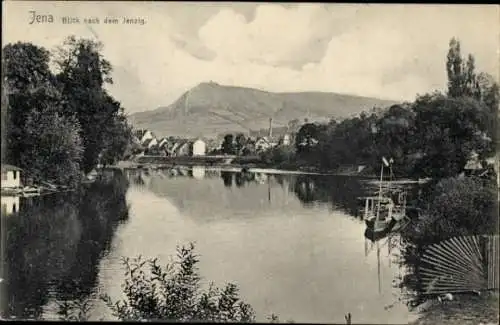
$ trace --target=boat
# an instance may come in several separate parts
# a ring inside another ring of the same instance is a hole
[[[364,197],[365,203],[363,218],[367,226],[364,236],[374,241],[382,238],[390,232],[400,230],[409,220],[407,213],[406,191],[403,189],[391,188],[392,176],[392,167],[391,169],[392,159],[388,161],[383,157],[380,178],[378,194],[379,195]],[[383,181],[384,167],[390,168],[390,179],[386,182]]]

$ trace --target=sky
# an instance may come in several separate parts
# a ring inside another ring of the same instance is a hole
[[[104,44],[103,54],[112,63],[114,84],[108,88],[113,96],[122,103],[128,113],[153,109],[170,104],[186,91],[202,82],[214,81],[220,84],[258,88],[269,91],[325,91],[399,100],[413,100],[416,95],[444,89],[446,85],[445,61],[450,38],[456,37],[461,41],[463,55],[470,53],[475,56],[477,69],[492,74],[498,81],[500,66],[500,6],[488,5],[441,5],[337,4],[305,3],[301,4],[177,2],[68,2],[2,1],[2,46],[9,42],[26,41],[52,49],[60,45],[68,35],[97,39]],[[30,24],[32,12],[41,15],[52,15],[54,22]],[[123,17],[144,19],[144,24],[122,24]],[[64,16],[79,17],[80,24],[61,24]],[[121,23],[114,25],[104,24],[105,17],[117,17]],[[87,17],[99,18],[100,24],[87,24],[82,20]]]

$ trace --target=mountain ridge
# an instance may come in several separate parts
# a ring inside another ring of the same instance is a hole
[[[138,112],[130,115],[129,119],[134,127],[149,129],[159,136],[207,136],[211,137],[220,134],[232,132],[247,132],[269,127],[269,118],[273,118],[273,126],[277,127],[286,125],[289,121],[294,119],[314,121],[325,121],[332,118],[341,119],[377,107],[385,107],[398,103],[398,101],[354,95],[315,91],[293,92],[272,92],[253,88],[221,85],[214,82],[202,82],[184,93],[169,106],[161,106],[153,110]]]

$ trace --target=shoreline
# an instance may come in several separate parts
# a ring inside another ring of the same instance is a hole
[[[379,177],[375,174],[371,174],[352,172],[344,172],[333,170],[321,170],[317,168],[286,167],[282,167],[276,164],[254,163],[207,163],[194,161],[186,161],[159,163],[151,163],[147,162],[143,163],[131,161],[122,161],[117,164],[103,167],[103,169],[130,169],[163,168],[186,167],[196,167],[215,168],[227,171],[264,173],[277,174],[317,175],[328,176],[343,176],[358,177],[368,179],[376,179]]]
[[[323,170],[313,167],[283,167],[276,164],[254,163],[233,163],[229,164],[221,163],[205,163],[190,160],[192,161],[182,161],[178,163],[173,162],[161,163],[140,163],[132,161],[122,161],[115,165],[105,167],[102,169],[146,169],[150,168],[157,169],[183,167],[189,168],[196,167],[204,167],[208,169],[214,168],[222,171],[233,172],[242,172],[272,174],[293,175],[329,176],[348,177],[354,177],[359,179],[372,185],[379,185],[380,181],[380,176],[372,173],[348,171],[330,170]],[[407,177],[403,177],[392,181],[395,185],[418,184],[424,184],[430,180],[422,179],[417,180]]]

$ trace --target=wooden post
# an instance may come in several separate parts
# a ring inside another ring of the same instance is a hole
[[[370,199],[368,198],[364,199],[366,200],[365,203],[365,210],[364,219],[368,219],[369,208],[370,202],[369,203]]]

